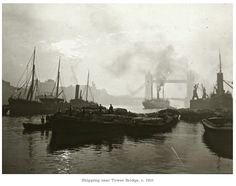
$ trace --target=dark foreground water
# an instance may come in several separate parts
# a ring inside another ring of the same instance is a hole
[[[163,173],[232,173],[233,162],[232,159],[232,147],[228,147],[227,144],[219,146],[210,141],[204,132],[203,126],[199,123],[191,124],[180,121],[174,129],[168,133],[162,133],[144,137],[133,137],[123,136],[111,142],[102,142],[91,144],[79,144],[73,147],[57,150],[53,150],[49,145],[51,132],[44,132],[24,133],[22,125],[23,121],[30,121],[39,122],[39,117],[36,116],[31,118],[20,117],[16,118],[12,117],[3,117],[2,127],[3,129],[3,173],[92,173],[122,173],[126,174],[131,173],[156,173],[154,174]]]

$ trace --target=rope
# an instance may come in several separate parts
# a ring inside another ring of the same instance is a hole
[[[92,100],[93,102],[94,100],[94,96],[93,96],[91,87],[89,86],[90,93]]]
[[[61,76],[63,76],[61,72],[60,75],[61,73],[60,79],[61,83],[61,87],[63,94],[63,98],[64,96],[65,101],[67,101],[63,87],[63,83],[62,79],[63,77]]]
[[[26,69],[25,69],[20,77],[20,78],[17,83],[17,88],[24,75],[26,70],[28,70],[29,63],[30,63],[33,56],[33,54],[32,54],[26,66]]]
[[[83,87],[82,93],[82,97],[84,97],[86,90],[85,92],[86,87]]]

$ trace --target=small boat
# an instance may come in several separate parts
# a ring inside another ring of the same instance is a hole
[[[39,87],[39,81],[37,77],[36,72],[37,71],[35,66],[36,60],[36,48],[34,48],[33,54],[20,80],[19,81],[19,85],[14,93],[8,100],[9,103],[8,108],[10,112],[10,115],[15,116],[25,116],[41,114],[51,114],[55,113],[60,110],[62,111],[68,109],[70,104],[66,102],[64,98],[60,98],[60,96],[64,94],[63,90],[59,92],[60,86],[60,57],[59,60],[57,76],[56,84],[49,96],[48,94],[47,96],[45,92],[43,95],[39,95],[40,91]],[[29,72],[28,66],[32,61],[32,70],[31,68]],[[26,76],[26,81],[22,82],[20,82],[20,81],[24,79],[23,76]],[[56,87],[56,91],[54,95],[54,90]]]
[[[133,127],[130,127],[131,131],[139,131],[139,133],[142,133],[147,131],[156,132],[166,132],[170,131],[177,122],[179,119],[179,114],[171,112],[170,113],[171,109],[170,108],[168,113],[167,109],[165,110],[167,112],[162,114],[161,115],[161,110],[157,116],[151,116],[153,117],[148,116],[144,117],[137,117],[133,118],[133,123],[134,123]]]
[[[205,131],[203,135],[203,141],[211,151],[217,155],[217,156],[232,159],[233,155],[233,128],[232,119],[231,119],[224,117],[212,117],[210,118],[201,120],[204,127]]]
[[[230,133],[228,134],[232,133],[233,129],[232,119],[230,119],[222,117],[210,117],[212,118],[204,119],[203,118],[202,123],[206,132],[217,133]]]
[[[7,116],[9,112],[10,108],[9,109],[9,105],[3,105],[2,108],[2,116]]]
[[[31,131],[38,131],[47,130],[51,130],[51,125],[49,123],[43,124],[39,124],[27,123],[23,123],[24,130]]]

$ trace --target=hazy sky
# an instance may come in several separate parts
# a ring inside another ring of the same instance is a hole
[[[232,80],[233,63],[232,52],[232,5],[221,4],[217,5],[160,5],[156,4],[146,5],[141,4],[121,5],[80,5],[76,4],[66,5],[45,5],[3,4],[3,79],[9,81],[15,85],[26,66],[35,45],[37,49],[37,70],[40,81],[56,78],[56,71],[59,55],[62,59],[62,72],[64,85],[77,84],[85,84],[87,71],[90,70],[91,78],[96,84],[98,88],[105,88],[109,93],[117,95],[131,93],[143,84],[145,73],[149,71],[158,76],[166,76],[166,78],[177,79],[184,75],[187,68],[192,69],[196,74],[196,81],[205,83],[207,87],[212,86],[215,82],[219,64],[218,53],[221,49],[224,76],[226,80]]]

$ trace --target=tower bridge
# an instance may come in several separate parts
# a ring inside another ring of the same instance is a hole
[[[186,74],[186,79],[168,79],[161,82],[154,79],[152,74],[150,72],[146,74],[145,79],[145,98],[146,100],[150,100],[154,99],[153,92],[153,88],[154,84],[155,84],[157,92],[156,93],[156,99],[159,99],[160,97],[160,92],[162,89],[162,97],[165,98],[164,88],[166,83],[171,84],[185,84],[186,88],[186,93],[185,98],[180,98],[176,97],[166,98],[168,99],[182,101],[184,102],[185,107],[189,107],[189,105],[192,95],[192,88],[194,84],[194,77],[192,72],[190,71],[189,70]]]

